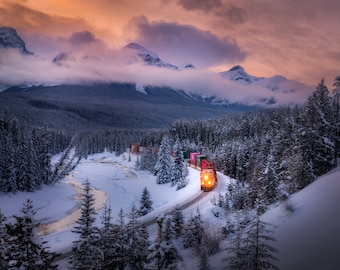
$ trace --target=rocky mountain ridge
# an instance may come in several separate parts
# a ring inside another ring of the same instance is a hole
[[[26,46],[24,41],[17,33],[16,29],[12,27],[0,27],[0,48],[4,48],[7,49],[11,48],[15,49],[19,49],[20,52],[24,54],[29,55],[33,54],[33,53],[26,49]]]

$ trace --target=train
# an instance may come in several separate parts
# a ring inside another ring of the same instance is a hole
[[[206,156],[201,154],[197,152],[187,153],[183,152],[184,159],[187,160],[188,165],[197,169],[200,170],[200,184],[201,190],[205,191],[209,191],[213,190],[217,183],[217,178],[216,167],[214,163],[214,162],[208,160]]]

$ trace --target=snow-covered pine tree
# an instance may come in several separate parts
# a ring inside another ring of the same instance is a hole
[[[222,260],[226,262],[226,269],[235,270],[244,270],[248,269],[247,266],[247,260],[244,236],[243,234],[244,230],[244,224],[241,220],[241,211],[237,211],[236,214],[236,223],[233,227],[233,235],[229,243],[229,245],[226,249],[228,255],[229,256],[222,259]]]
[[[15,157],[16,147],[13,143],[13,139],[11,135],[4,131],[0,131],[0,190],[6,192],[16,192],[17,188],[16,178]]]
[[[261,184],[261,186],[265,188],[265,195],[267,203],[270,204],[278,200],[278,194],[279,178],[277,172],[277,163],[273,151],[270,151],[269,155],[267,156],[267,160],[263,163],[262,169],[260,173],[259,181]]]
[[[169,269],[174,270],[178,269],[177,262],[182,259],[180,255],[174,240],[175,235],[174,228],[171,215],[166,216],[168,217],[159,217],[155,220],[158,226],[158,233],[157,237],[154,242],[149,247],[149,254],[147,258],[148,260],[147,269],[154,270]]]
[[[150,146],[143,149],[142,154],[140,160],[139,170],[147,170],[153,173],[155,173],[155,165],[157,160],[157,156],[154,152],[153,154],[153,147],[151,144]]]
[[[6,106],[0,114],[0,191],[9,192],[14,192],[17,190],[16,175],[16,164],[17,142],[18,138],[19,124],[17,120],[10,114]]]
[[[136,170],[140,170],[140,157],[141,156],[137,155],[136,163],[135,164],[135,168]]]
[[[185,222],[184,217],[184,216],[181,209],[177,206],[176,207],[172,213],[172,218],[174,225],[175,236],[176,238],[181,237]]]
[[[334,118],[333,116],[334,122],[334,135],[335,155],[335,162],[337,162],[337,160],[340,156],[340,76],[337,76],[333,85],[334,87],[333,91],[332,92],[332,103]],[[337,166],[337,163],[334,165]]]
[[[128,215],[129,221],[127,225],[128,244],[127,249],[127,263],[131,269],[142,269],[146,263],[147,259],[148,252],[147,254],[147,249],[149,246],[148,234],[145,228],[139,226],[138,217],[138,213],[137,209],[134,204],[132,208]]]
[[[335,148],[332,131],[334,130],[333,123],[333,116],[331,98],[330,99],[328,88],[324,85],[324,80],[323,78],[310,97],[308,97],[303,109],[302,120],[305,128],[300,133],[300,138],[302,150],[305,156],[305,161],[312,161],[315,175],[319,176],[327,172],[334,167],[335,162],[334,159],[334,154]]]
[[[200,246],[204,235],[203,223],[199,209],[198,207],[196,213],[196,214],[192,216],[191,217],[188,221],[185,228],[185,233],[183,239],[183,244],[184,248],[194,247],[197,248]]]
[[[129,242],[129,236],[127,232],[127,228],[125,222],[125,215],[123,209],[120,209],[119,213],[118,214],[118,224],[114,224],[113,227],[112,236],[115,240],[112,246],[113,251],[113,255],[111,258],[111,262],[107,269],[124,269],[127,265],[128,256]]]
[[[79,235],[78,240],[73,241],[73,245],[72,249],[73,253],[70,261],[71,269],[75,270],[80,269],[84,270],[87,269],[100,269],[102,264],[103,256],[102,252],[100,248],[100,233],[98,228],[94,225],[95,219],[94,198],[91,192],[90,182],[87,178],[83,185],[83,189],[81,207],[81,214],[80,218],[76,221],[77,224],[72,231],[73,232]]]
[[[260,214],[258,205],[256,204],[255,208],[255,212],[251,213],[250,221],[248,225],[245,230],[244,237],[245,235],[245,260],[247,260],[247,269],[261,270],[266,269],[279,269],[274,265],[274,261],[278,260],[274,255],[279,252],[275,248],[271,246],[270,242],[277,241],[271,234],[274,232],[266,228],[269,224],[265,222],[260,219]]]
[[[6,218],[2,213],[0,208],[0,244],[1,242],[0,249],[0,269],[3,270],[8,269],[7,252],[8,254],[8,240],[9,242],[8,235],[5,222],[6,220]]]
[[[100,248],[103,254],[102,269],[109,269],[112,264],[113,259],[115,255],[115,251],[114,247],[115,239],[116,235],[114,234],[113,225],[111,221],[112,217],[111,214],[111,206],[109,206],[105,205],[102,217],[101,216],[103,226],[100,231]]]
[[[9,239],[6,259],[11,269],[57,269],[57,265],[53,262],[58,255],[54,252],[49,252],[45,246],[47,242],[42,240],[37,234],[36,229],[39,224],[35,221],[34,217],[36,213],[33,209],[33,202],[29,199],[27,199],[26,203],[24,203],[21,211],[24,216],[14,216],[15,220],[15,224],[6,224]]]
[[[158,233],[154,243],[151,243],[151,244],[148,249],[149,250],[149,254],[147,257],[148,262],[147,265],[147,269],[154,270],[161,270],[162,268],[163,263],[164,259],[164,253],[163,249],[161,245],[162,241],[163,241],[162,236],[164,217],[157,217],[156,222],[158,226]]]
[[[172,216],[170,215],[166,215],[164,219],[162,230],[162,237],[161,246],[163,250],[164,254],[162,266],[163,266],[163,269],[177,269],[177,262],[182,259],[176,243],[175,240],[176,236],[175,229],[175,224],[173,223]]]
[[[36,182],[37,173],[36,172],[36,167],[34,163],[36,159],[35,152],[33,148],[31,135],[29,134],[25,139],[23,133],[21,136],[21,143],[18,149],[18,153],[17,160],[20,156],[20,163],[19,167],[16,172],[17,178],[17,185],[19,190],[26,191],[34,191],[38,186]]]
[[[164,135],[158,152],[156,166],[155,164],[155,168],[157,179],[157,184],[164,184],[170,182],[170,173],[172,161],[171,156],[171,149],[168,135]]]
[[[200,249],[199,260],[197,269],[200,270],[213,270],[213,269],[210,264],[209,261],[208,251],[206,247],[204,239],[203,238],[202,246],[201,244]]]
[[[185,170],[185,166],[183,162],[183,155],[181,151],[181,146],[179,140],[177,139],[174,146],[173,161],[172,159],[171,168],[170,179],[172,187],[173,186],[177,186],[177,190],[184,188],[187,184],[186,175],[187,177],[187,171]]]
[[[249,205],[249,197],[248,193],[249,193],[247,185],[245,185],[245,183],[240,181],[236,181],[236,182],[229,185],[229,191],[231,204],[231,208],[234,210],[241,210],[247,208]]]
[[[140,207],[138,211],[138,214],[141,216],[145,215],[152,211],[153,209],[152,205],[153,203],[152,199],[151,201],[151,196],[149,191],[146,186],[143,190],[139,203],[140,203]]]
[[[51,162],[51,157],[49,151],[49,145],[51,140],[50,138],[50,134],[44,129],[40,130],[36,130],[33,137],[33,143],[37,152],[37,162],[36,160],[37,171],[39,174],[39,182],[40,182],[47,185],[52,184],[52,180],[51,175],[52,175]]]

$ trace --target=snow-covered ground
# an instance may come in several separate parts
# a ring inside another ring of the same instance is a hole
[[[53,250],[59,252],[64,252],[69,250],[76,235],[71,232],[72,227],[79,216],[79,194],[81,191],[81,183],[88,179],[95,191],[97,213],[96,225],[101,226],[101,215],[105,204],[110,205],[112,209],[113,222],[118,219],[118,212],[122,209],[127,214],[131,209],[133,205],[139,206],[139,201],[145,186],[149,190],[153,203],[154,211],[140,219],[141,222],[156,218],[158,215],[165,214],[176,207],[181,205],[200,195],[201,193],[199,182],[199,173],[196,169],[189,168],[189,183],[185,188],[177,191],[175,187],[171,187],[170,184],[160,185],[156,184],[156,177],[145,171],[137,171],[134,169],[136,161],[136,155],[131,154],[131,161],[129,161],[128,152],[116,158],[115,153],[104,152],[104,153],[92,155],[87,158],[82,160],[73,173],[54,186],[47,186],[33,193],[27,192],[18,192],[15,194],[8,194],[0,193],[0,205],[2,213],[11,221],[11,216],[16,215],[21,215],[20,211],[24,202],[29,198],[33,201],[34,207],[37,212],[36,218],[42,225],[39,230],[44,239],[48,241],[48,245]],[[212,196],[210,195],[198,204],[207,203]],[[221,190],[225,190],[225,186],[221,186]],[[59,229],[55,226],[59,224]]]
[[[275,245],[280,252],[279,256],[280,260],[277,265],[282,269],[326,269],[333,270],[340,269],[340,167],[338,167],[327,174],[319,178],[314,182],[299,192],[291,196],[290,201],[295,209],[292,213],[286,212],[284,205],[279,205],[266,212],[263,216],[263,220],[274,225],[275,237],[277,241]]]
[[[65,252],[71,249],[72,242],[77,236],[70,231],[79,214],[79,195],[81,183],[88,179],[95,191],[97,215],[96,225],[100,226],[102,211],[105,204],[110,205],[112,209],[113,222],[117,221],[119,209],[123,209],[127,214],[133,205],[139,206],[139,201],[144,187],[148,187],[155,211],[139,219],[141,223],[168,212],[200,195],[199,174],[197,170],[189,168],[189,183],[185,188],[178,191],[169,185],[156,185],[156,177],[146,172],[134,170],[136,156],[131,153],[131,162],[127,153],[117,157],[113,153],[105,152],[100,154],[91,155],[87,159],[83,159],[72,174],[53,186],[44,187],[40,190],[33,193],[25,192],[19,192],[15,194],[8,194],[0,193],[0,207],[3,214],[9,218],[13,215],[21,215],[20,211],[27,198],[31,198],[37,212],[36,217],[43,225],[39,231],[53,251]],[[280,252],[277,256],[280,261],[276,264],[282,269],[340,269],[340,167],[321,177],[308,187],[295,194],[290,198],[295,210],[290,213],[280,204],[273,205],[269,211],[263,215],[263,220],[273,224],[274,236],[278,240],[273,244]],[[217,196],[219,192],[225,193],[230,178],[218,173],[218,186],[198,202],[184,210],[183,213],[187,218],[199,208],[205,223],[217,228],[224,223],[224,219],[215,217],[212,213],[213,206],[211,200],[213,196]],[[217,269],[222,269],[225,264],[220,260],[227,255],[222,248],[220,252],[210,257],[210,264]],[[183,269],[194,269],[198,260],[189,254],[181,265]],[[149,227],[150,238],[154,239],[157,229],[155,225]],[[229,245],[226,240],[221,246]],[[59,269],[64,269],[65,265],[61,264]]]

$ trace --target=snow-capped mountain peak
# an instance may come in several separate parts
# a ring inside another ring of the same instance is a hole
[[[136,43],[130,43],[125,47],[136,51],[138,51],[136,52],[143,54],[147,54],[151,56],[149,57],[158,58],[160,57],[155,53]]]
[[[256,77],[248,74],[242,66],[238,65],[237,65],[233,67],[228,71],[225,71],[220,73],[222,77],[244,84],[250,84],[262,79],[264,78],[260,77]]]
[[[124,48],[129,49],[131,49],[137,52],[137,54],[143,61],[145,63],[148,65],[159,67],[163,67],[176,70],[180,69],[176,66],[172,64],[168,63],[164,61],[155,53],[151,51],[136,43],[130,43]]]
[[[258,77],[248,74],[242,66],[237,65],[231,68],[230,70],[219,73],[222,77],[230,80],[235,81],[240,84],[247,85],[252,85],[270,90],[276,92],[281,92],[285,93],[294,92],[304,89],[309,88],[303,84],[293,80],[289,80],[283,76],[279,75],[276,75],[268,78],[264,77]]]
[[[25,43],[22,38],[18,35],[15,28],[9,27],[0,27],[0,48],[15,48],[19,49],[21,53],[29,55],[34,53],[27,50],[26,47]]]

